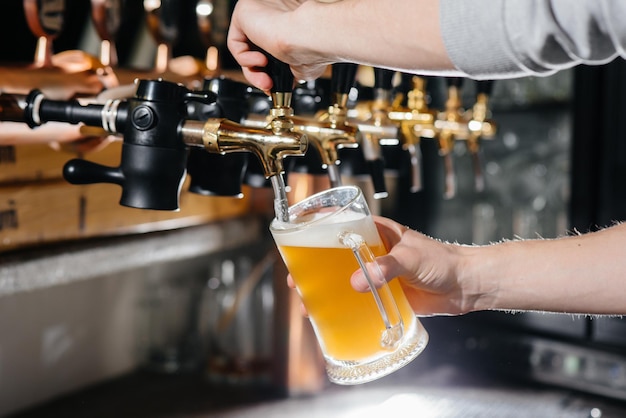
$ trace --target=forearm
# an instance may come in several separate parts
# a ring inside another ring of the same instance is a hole
[[[550,240],[509,241],[485,247],[463,247],[465,262],[460,274],[467,280],[477,283],[483,296],[476,301],[475,310],[528,310],[598,314],[626,314],[626,258],[623,253],[626,246],[626,224],[620,224],[598,232]]]
[[[314,51],[322,55],[328,55],[329,62],[351,62],[408,71],[435,72],[441,73],[455,70],[447,55],[441,36],[439,21],[439,0],[395,0],[391,1],[369,0],[344,0],[332,3],[324,3],[317,1],[307,1],[294,12],[293,29],[291,42],[297,48]]]

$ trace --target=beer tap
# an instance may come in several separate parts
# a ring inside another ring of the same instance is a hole
[[[294,84],[294,78],[289,66],[266,53],[268,60],[267,69],[274,82],[270,91],[272,106],[269,113],[270,119],[268,127],[276,136],[287,136],[293,134],[294,124],[293,120],[294,112],[291,106],[292,92]],[[289,222],[288,201],[286,193],[286,185],[282,174],[284,170],[282,160],[284,156],[289,154],[304,155],[307,143],[299,139],[293,143],[299,142],[303,147],[282,149],[268,162],[273,162],[274,167],[265,167],[266,176],[271,178],[275,198],[274,203],[276,218],[284,222]],[[268,156],[275,152],[267,152]],[[303,134],[300,138],[307,138]]]
[[[96,32],[101,39],[99,59],[103,65],[114,67],[118,65],[118,59],[115,41],[117,37],[121,23],[122,9],[124,0],[91,0],[91,17]]]
[[[242,185],[248,165],[248,153],[231,153],[223,155],[207,152],[201,148],[191,146],[187,168],[190,179],[189,191],[197,194],[219,196],[243,197]],[[253,88],[243,83],[222,77],[205,80],[203,90],[212,92],[216,94],[216,101],[208,105],[199,103],[192,109],[191,118],[202,121],[211,118],[225,118],[237,122],[242,121],[250,111],[248,100],[252,92]]]
[[[52,41],[58,37],[64,25],[65,13],[65,1],[49,1],[24,0],[24,7],[27,23],[30,29],[37,38],[37,43],[35,52],[34,67],[39,68],[53,66],[52,62],[53,48]]]
[[[178,2],[175,0],[162,0],[158,1],[152,0],[144,0],[143,3],[146,14],[146,20],[149,31],[157,43],[157,48],[155,60],[155,73],[163,73],[167,72],[169,63],[172,57],[172,44],[178,39],[178,20],[180,9]]]
[[[465,140],[468,136],[467,122],[464,118],[464,113],[462,108],[461,93],[461,89],[463,82],[462,78],[451,77],[446,79],[448,96],[445,106],[445,110],[439,114],[435,124],[439,146],[439,154],[443,157],[445,180],[444,198],[448,199],[453,198],[456,194],[456,180],[453,156],[453,149],[456,140]]]
[[[485,184],[480,155],[480,139],[490,139],[495,136],[496,128],[495,123],[489,118],[489,109],[488,104],[493,86],[493,80],[476,81],[477,93],[476,101],[471,110],[468,111],[468,124],[469,134],[467,138],[467,146],[472,159],[475,181],[475,187],[476,191],[481,192],[484,190]]]
[[[33,63],[26,66],[9,65],[0,67],[0,88],[3,92],[0,99],[2,103],[0,110],[0,144],[12,146],[39,143],[50,144],[50,149],[63,150],[80,154],[100,148],[108,142],[107,133],[101,129],[94,129],[84,126],[75,126],[59,123],[51,123],[37,130],[30,129],[20,120],[15,121],[14,115],[23,113],[24,102],[21,98],[34,88],[41,89],[47,97],[57,99],[67,99],[79,96],[81,101],[97,100],[97,95],[105,88],[116,85],[117,81],[110,71],[99,60],[81,51],[71,50],[53,55],[52,41],[58,37],[65,26],[66,1],[44,1],[24,0],[23,4],[25,16],[30,30],[38,38],[37,49]]]
[[[286,156],[303,156],[307,147],[307,139],[306,135],[294,131],[293,112],[291,105],[292,92],[294,80],[288,65],[277,60],[268,54],[268,65],[267,70],[273,81],[273,85],[270,92],[273,105],[269,111],[269,121],[265,128],[256,128],[242,125],[224,119],[208,120],[201,129],[202,122],[192,121],[186,121],[182,130],[183,136],[190,145],[202,146],[210,152],[215,152],[221,154],[246,150],[256,155],[262,166],[266,178],[271,180],[274,193],[274,208],[277,219],[288,223],[288,203],[285,182],[283,176],[285,171],[283,161]]]
[[[384,139],[398,139],[398,129],[395,123],[389,119],[388,112],[391,106],[391,100],[395,71],[381,68],[374,68],[374,81],[373,98],[365,117],[361,116],[356,123],[361,134],[360,146],[371,176],[374,189],[374,199],[387,198],[388,194],[385,182],[384,173],[385,164],[383,160],[380,141]],[[357,117],[361,113],[357,111]]]
[[[330,180],[331,187],[336,187],[342,184],[339,168],[340,161],[337,150],[344,148],[358,148],[358,128],[347,123],[347,106],[348,94],[354,83],[357,65],[353,64],[333,64],[332,69],[331,81],[332,103],[326,112],[319,115],[314,119],[298,117],[293,117],[294,131],[306,134],[310,145],[315,148],[321,159],[322,167],[326,170]]]
[[[177,0],[143,0],[143,4],[146,15],[146,20],[149,31],[157,45],[154,66],[150,73],[154,76],[160,76],[171,81],[179,82],[196,89],[201,87],[204,77],[215,75],[218,69],[218,62],[217,49],[207,45],[207,56],[204,63],[199,63],[194,57],[186,56],[173,58],[172,47],[179,37],[179,18],[181,11],[181,3]],[[208,41],[206,30],[212,29],[206,26],[206,20],[210,15],[207,2],[201,2],[196,9],[196,15],[199,26],[200,37],[202,41]],[[133,71],[128,74],[121,74],[125,77],[132,76]],[[144,74],[141,78],[149,78]]]
[[[65,26],[66,2],[54,0],[23,0],[24,14],[30,30],[37,39],[37,45],[33,62],[26,65],[6,65],[0,66],[0,90],[21,94],[26,94],[32,89],[36,87],[45,91],[48,96],[60,99],[65,99],[79,95],[96,95],[111,82],[103,70],[104,66],[94,57],[81,51],[64,51],[58,54],[53,54],[53,42],[61,33]]]
[[[48,100],[38,91],[31,92],[26,99],[25,120],[31,128],[53,121],[101,127],[112,134],[122,134],[124,138],[120,167],[109,167],[78,159],[71,160],[65,165],[63,174],[67,181],[74,184],[108,183],[120,185],[122,189],[120,204],[136,208],[166,210],[177,210],[180,189],[186,174],[187,158],[189,147],[203,147],[206,151],[221,154],[233,152],[249,151],[261,160],[267,177],[279,177],[283,170],[282,158],[288,155],[302,155],[306,148],[305,136],[290,131],[284,120],[277,120],[270,129],[249,128],[224,118],[212,118],[205,121],[189,120],[187,112],[187,104],[195,102],[207,104],[215,102],[215,93],[189,90],[182,85],[162,80],[139,80],[134,98],[114,100],[105,104],[81,104],[77,101],[60,101]]]
[[[424,77],[408,74],[403,74],[403,80],[408,80],[410,83],[410,89],[406,94],[406,106],[402,106],[401,102],[394,103],[393,107],[388,113],[389,119],[399,124],[400,128],[402,148],[409,153],[411,168],[411,183],[410,192],[417,192],[422,189],[422,157],[420,145],[421,138],[428,138],[432,139],[436,137],[434,124],[436,117],[436,112],[428,108],[426,97],[426,81]]]

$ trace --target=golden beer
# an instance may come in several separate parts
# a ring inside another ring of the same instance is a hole
[[[419,355],[426,345],[428,337],[409,304],[397,279],[373,291],[359,293],[350,284],[351,275],[360,268],[365,268],[372,280],[383,280],[374,259],[386,252],[360,190],[352,185],[328,190],[308,198],[289,208],[290,222],[273,221],[270,230],[307,311],[326,361],[329,378],[335,383],[354,384],[366,382],[393,372]]]
[[[337,361],[363,360],[389,351],[381,346],[381,334],[385,327],[374,299],[370,293],[358,293],[350,286],[350,275],[359,268],[350,249],[342,248],[298,247],[287,246],[279,248],[292,275],[319,339],[325,353]],[[389,285],[401,314],[405,328],[414,326],[415,317],[398,282],[393,280]],[[379,248],[374,255],[384,255],[383,251]]]

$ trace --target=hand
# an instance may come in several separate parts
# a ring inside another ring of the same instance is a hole
[[[399,279],[413,310],[420,315],[449,314],[462,314],[473,310],[474,302],[473,292],[469,291],[468,284],[462,281],[461,246],[437,241],[386,218],[374,217],[380,235],[389,253],[376,259],[384,275],[387,280]],[[360,269],[351,276],[351,284],[357,291],[366,292],[370,288]]]
[[[263,50],[277,59],[290,65],[296,80],[313,80],[321,76],[330,62],[319,53],[302,47],[296,47],[290,43],[302,29],[293,26],[293,15],[308,3],[304,0],[238,0],[232,15],[227,44],[234,58],[242,68],[243,74],[250,83],[264,91],[269,91],[272,86],[271,78],[265,73],[264,68],[268,62]]]

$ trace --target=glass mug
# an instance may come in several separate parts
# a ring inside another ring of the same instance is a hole
[[[331,382],[344,385],[365,383],[392,373],[410,362],[422,352],[428,341],[428,335],[410,307],[398,280],[386,283],[374,258],[387,253],[378,233],[361,190],[353,186],[341,186],[315,194],[289,207],[289,223],[273,219],[270,230],[309,316],[326,362],[326,371]],[[350,277],[358,268],[362,268],[370,285],[370,292],[359,293],[350,286]]]

